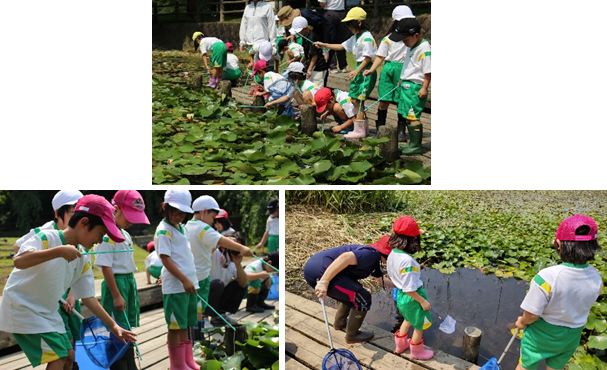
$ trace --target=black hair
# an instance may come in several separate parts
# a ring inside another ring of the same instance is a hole
[[[563,262],[570,263],[578,265],[585,264],[594,258],[596,252],[601,249],[597,240],[585,241],[564,241],[560,240],[560,257]],[[590,226],[584,225],[576,229],[576,235],[588,235],[590,231]]]
[[[155,247],[153,247],[147,252],[150,253],[150,254],[155,251]]]
[[[65,214],[71,210],[71,209],[75,209],[75,205],[73,204],[71,205],[67,204],[62,206],[56,211],[56,215],[54,219],[54,220],[56,224],[60,218],[65,225]]]
[[[160,207],[160,212],[165,220],[170,223],[172,213],[176,211],[181,211],[174,207],[170,206],[170,204],[166,203],[162,203]],[[188,214],[186,212],[186,219],[184,219],[184,223],[187,219]]]
[[[289,72],[288,75],[289,79],[294,80],[294,81],[297,80],[302,81],[300,80],[305,80],[305,75],[301,73],[297,72]]]
[[[236,243],[237,242],[243,245],[245,244],[245,238],[243,233],[239,231],[230,231],[223,235],[225,237],[230,237],[236,239]],[[240,252],[230,250],[230,252],[234,254],[238,254]]]
[[[276,250],[275,252],[271,252],[268,256],[264,258],[264,261],[267,262],[271,261],[271,263],[270,263],[274,268],[279,269],[279,254]]]
[[[218,223],[222,225],[223,229],[223,231],[225,231],[232,227],[232,223],[226,218],[217,218],[213,221],[216,223]]]
[[[88,213],[76,211],[72,216],[69,221],[68,226],[74,229],[80,220],[86,217],[89,221],[88,226],[88,230],[92,230],[95,227],[99,225],[105,226],[101,217],[93,215]]]
[[[407,253],[412,254],[421,250],[421,240],[419,236],[414,236],[416,237],[409,236],[393,233],[390,237],[387,244],[396,249],[402,250]]]
[[[388,31],[384,37],[388,37],[389,35],[395,31],[396,27],[397,21],[393,20],[392,24]]]
[[[362,20],[360,26],[358,24],[359,20],[351,20],[346,22],[347,26],[350,27],[354,28],[356,31],[356,33],[369,30],[369,25],[367,21],[368,20]]]

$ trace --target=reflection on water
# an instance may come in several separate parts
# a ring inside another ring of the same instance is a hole
[[[492,357],[499,358],[511,337],[510,329],[514,327],[514,322],[521,313],[520,306],[528,288],[527,283],[513,278],[501,279],[493,275],[485,275],[479,270],[461,268],[451,275],[445,275],[436,270],[425,268],[421,273],[428,299],[434,310],[444,318],[450,314],[457,322],[454,334],[445,334],[438,329],[441,321],[435,314],[432,327],[423,333],[427,345],[461,358],[461,351],[463,332],[466,326],[475,326],[482,330],[482,336],[479,361],[480,366]],[[387,289],[374,294],[372,308],[364,321],[387,330],[391,330],[396,322],[397,310],[393,300],[392,290]],[[516,339],[501,364],[503,369],[514,369],[519,361],[520,341]]]

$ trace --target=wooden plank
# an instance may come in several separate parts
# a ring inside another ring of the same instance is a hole
[[[285,353],[295,359],[299,362],[304,364],[308,367],[314,369],[321,369],[324,356],[330,349],[328,345],[323,345],[318,343],[303,335],[297,331],[287,327],[285,327]]]
[[[288,355],[286,355],[285,358],[285,369],[294,370],[308,370],[309,368],[300,363],[295,359]]]

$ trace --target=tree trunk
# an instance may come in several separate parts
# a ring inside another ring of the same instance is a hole
[[[400,156],[398,146],[398,142],[397,131],[395,127],[391,126],[384,125],[379,127],[378,131],[379,133],[378,138],[388,137],[389,141],[379,145],[380,155],[385,158],[389,162],[393,162],[397,160]]]
[[[193,88],[195,89],[199,89],[202,87],[203,81],[203,76],[199,74],[193,76]]]
[[[231,81],[229,80],[222,80],[220,83],[220,92],[222,95],[223,97],[223,94],[226,94],[226,96],[231,98],[232,97],[231,90]]]
[[[253,105],[256,106],[265,106],[265,100],[263,96],[256,96],[253,102]],[[255,112],[263,113],[266,111],[265,107],[261,107],[263,108],[252,108],[252,111]]]
[[[462,358],[467,361],[477,364],[482,334],[481,330],[473,326],[465,327],[462,348]]]
[[[301,118],[300,116],[301,125],[300,129],[302,133],[311,136],[317,129],[315,111],[315,106],[306,104],[301,107]]]

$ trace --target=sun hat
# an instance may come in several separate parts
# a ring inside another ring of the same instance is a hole
[[[279,209],[279,200],[276,198],[272,198],[268,203],[266,214],[271,214],[275,212],[275,211]]]
[[[266,60],[260,59],[254,65],[253,70],[253,74],[251,75],[255,76],[257,73],[258,72],[262,70],[266,70],[268,67]]]
[[[301,14],[299,9],[294,9],[290,6],[284,6],[278,11],[277,16],[280,20],[279,25],[282,26],[290,26],[293,21],[293,19]]]
[[[370,245],[381,253],[385,255],[389,255],[391,252],[393,248],[388,244],[390,237],[389,235],[381,237],[376,243],[370,244]]]
[[[393,20],[398,21],[405,18],[415,18],[411,10],[408,6],[404,5],[400,5],[396,7],[395,7],[392,13],[392,16]]]
[[[147,244],[147,249],[148,253],[150,253],[152,248],[154,248],[155,247],[154,242],[153,240],[151,241]]]
[[[77,201],[84,195],[80,191],[76,190],[61,190],[53,196],[52,202],[53,210],[56,211],[60,208],[65,205],[73,205],[77,203]]]
[[[341,22],[347,22],[351,20],[365,20],[367,15],[367,14],[362,8],[358,7],[353,7],[355,8],[350,9],[346,16]]]
[[[216,200],[212,197],[207,195],[204,195],[199,197],[194,201],[192,205],[192,209],[196,212],[206,210],[214,210],[218,212],[220,211],[220,208]]]
[[[204,34],[201,32],[195,32],[192,37],[192,41],[194,41],[200,36],[204,37]]]
[[[273,48],[272,44],[268,41],[265,41],[260,43],[259,48],[259,59],[262,59],[268,61],[272,58],[272,52]]]
[[[598,239],[598,228],[596,222],[590,217],[581,214],[577,214],[562,221],[559,226],[556,233],[556,239],[563,241],[590,241]],[[582,226],[586,226],[590,227],[589,235],[576,235],[575,233],[577,228]]]
[[[292,25],[292,26],[289,31],[291,34],[300,33],[304,28],[308,27],[308,22],[305,17],[299,16],[293,20]]]
[[[293,72],[305,74],[304,69],[305,68],[303,64],[300,62],[293,62],[287,67],[286,72]]]
[[[325,111],[326,108],[328,103],[331,99],[332,97],[332,93],[331,89],[324,87],[320,89],[319,89],[314,96],[314,100],[316,104],[316,109],[317,113],[321,113]]]
[[[125,240],[115,223],[114,215],[113,213],[115,209],[104,197],[94,194],[90,194],[80,198],[76,204],[75,209],[76,212],[81,212],[100,217],[107,230],[108,236],[114,241],[119,243]]]
[[[118,190],[111,201],[112,205],[116,205],[120,208],[128,222],[136,224],[148,224],[150,223],[145,213],[145,204],[140,193],[135,190]]]
[[[214,218],[216,219],[220,218],[224,218],[228,219],[228,212],[224,209],[220,209],[218,215]]]
[[[165,192],[164,198],[164,202],[175,208],[187,213],[192,213],[194,212],[190,206],[191,202],[191,193],[187,190],[169,190]]]
[[[226,50],[231,51],[235,50],[234,49],[234,47],[232,43],[228,42],[224,44],[226,45]]]
[[[419,235],[423,233],[419,228],[417,223],[412,217],[408,216],[401,216],[394,222],[393,227],[393,231],[398,234],[403,235],[414,237]]]
[[[418,21],[414,18],[404,18],[397,22],[395,30],[390,34],[389,39],[393,41],[397,42],[401,41],[408,36],[411,36],[421,31],[421,27]]]

